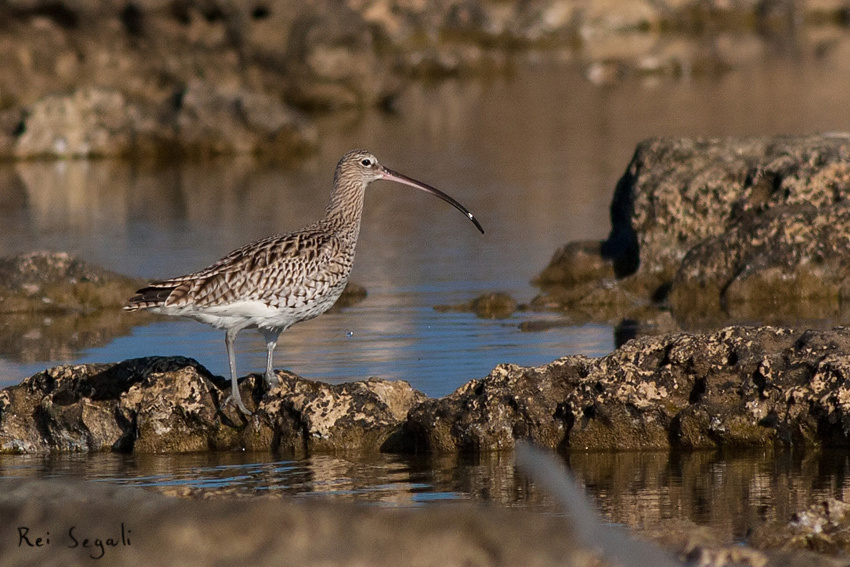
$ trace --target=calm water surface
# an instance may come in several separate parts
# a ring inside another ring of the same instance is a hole
[[[363,457],[316,456],[299,460],[285,460],[263,453],[208,453],[187,455],[160,455],[68,454],[44,456],[0,456],[0,477],[75,478],[137,486],[169,495],[185,497],[224,498],[263,496],[298,498],[344,499],[370,505],[414,507],[445,501],[485,501],[504,506],[520,506],[548,513],[562,514],[547,495],[541,493],[526,477],[516,471],[512,455],[417,457],[386,455]],[[573,453],[566,457],[569,466],[608,522],[649,529],[665,520],[684,519],[711,527],[739,540],[760,523],[787,520],[792,513],[824,498],[850,498],[850,455],[844,452],[772,456],[760,453],[724,454],[706,451],[686,453]]]
[[[453,81],[410,88],[400,100],[396,116],[372,112],[319,118],[322,146],[317,154],[296,166],[236,159],[167,167],[108,162],[37,162],[0,166],[0,254],[43,249],[66,251],[116,271],[150,279],[194,271],[253,239],[298,228],[322,215],[337,159],[351,147],[368,147],[388,166],[449,192],[477,215],[487,231],[484,236],[447,204],[394,183],[377,183],[370,188],[352,280],[367,287],[368,298],[355,306],[296,326],[282,335],[275,362],[303,376],[337,383],[374,376],[406,380],[431,396],[444,396],[470,379],[485,376],[497,363],[541,364],[568,354],[604,355],[614,348],[613,328],[608,323],[584,323],[533,333],[519,331],[521,321],[553,316],[523,312],[505,320],[484,320],[471,314],[435,312],[434,305],[464,303],[485,292],[505,290],[524,303],[536,294],[529,282],[559,246],[571,240],[604,238],[609,230],[608,202],[638,140],[659,135],[709,136],[787,134],[850,130],[850,107],[846,103],[850,56],[818,60],[792,54],[705,79],[634,81],[611,87],[593,87],[572,66],[547,62],[522,62],[511,76],[490,81]],[[513,505],[546,506],[546,499],[516,478],[510,458],[467,461],[379,457],[364,461],[319,457],[292,462],[250,455],[159,457],[81,456],[1,459],[0,468],[5,475],[67,475],[192,491],[224,486],[239,494],[271,492],[301,496],[341,496],[412,505],[436,499],[485,499]],[[628,456],[572,456],[570,462],[612,520],[628,523],[643,515],[691,515],[696,521],[728,524],[739,535],[753,518],[780,514],[824,493],[842,493],[846,478],[846,455],[814,462],[746,457],[632,455]],[[0,385],[12,384],[48,366],[69,362],[114,361],[137,356],[178,354],[193,357],[218,374],[227,373],[222,333],[196,323],[109,314],[92,318],[6,318],[0,327]],[[239,374],[263,368],[265,352],[260,336],[246,331],[237,344]],[[720,487],[725,493],[722,515],[711,502]],[[619,518],[621,507],[636,517]]]

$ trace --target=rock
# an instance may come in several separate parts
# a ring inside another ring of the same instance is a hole
[[[566,244],[556,252],[545,269],[531,281],[537,286],[555,285],[567,287],[590,281],[596,281],[606,279],[614,279],[616,275],[612,260],[605,258],[602,252],[602,243],[594,241],[579,241]]]
[[[256,449],[270,447],[275,450],[291,453],[306,451],[336,451],[343,450],[374,451],[383,447],[385,443],[395,443],[393,438],[409,409],[425,399],[425,395],[411,388],[405,381],[392,382],[376,378],[333,386],[320,382],[305,380],[289,374],[283,380],[280,390],[276,389],[263,399],[251,428],[273,432],[272,443],[252,447]]]
[[[90,562],[101,554],[95,538],[103,545],[103,558],[109,565],[170,564],[218,564],[229,561],[250,561],[251,565],[314,567],[333,565],[369,565],[377,567],[402,565],[454,567],[465,566],[559,566],[590,567],[602,564],[596,554],[578,544],[565,519],[517,509],[467,505],[416,507],[363,506],[347,502],[265,496],[247,499],[187,500],[161,496],[142,489],[106,483],[47,479],[1,479],[0,484],[0,515],[4,520],[0,535],[11,543],[0,546],[0,563],[10,567],[37,564],[49,567]],[[18,547],[19,526],[28,528],[33,540],[48,531],[51,544],[32,549]],[[68,532],[73,527],[79,545],[75,548]],[[234,526],[251,526],[234,535]],[[90,539],[88,548],[82,548],[83,538]],[[105,542],[112,537],[114,546]]]
[[[498,366],[485,378],[471,381],[444,398],[428,400],[412,409],[402,431],[409,450],[424,452],[468,452],[509,450],[517,439],[526,439],[557,450],[641,450],[761,447],[768,449],[777,445],[846,446],[850,440],[850,408],[845,399],[845,382],[850,374],[850,330],[796,332],[774,327],[732,327],[708,334],[678,333],[632,340],[607,356],[595,359],[572,355],[540,367]]]
[[[269,0],[247,3],[218,0],[166,2],[20,1],[1,6],[0,52],[5,55],[0,82],[0,157],[127,155],[173,155],[175,126],[171,104],[195,82],[216,86],[215,100],[222,96],[274,117],[267,125],[222,109],[202,107],[202,112],[225,118],[222,125],[235,124],[232,140],[215,124],[184,125],[193,133],[211,135],[200,144],[204,151],[256,151],[255,138],[262,151],[281,151],[282,132],[276,125],[291,110],[277,108],[282,99],[304,108],[325,109],[387,105],[409,77],[503,74],[542,55],[585,66],[587,79],[598,84],[660,76],[676,78],[716,73],[761,62],[777,41],[793,42],[800,56],[840,60],[846,7],[838,0],[807,2],[732,0],[727,2],[619,0],[531,0],[523,2],[378,0],[363,2]],[[812,33],[798,33],[808,24],[817,25]]]
[[[67,95],[54,94],[43,97],[22,112],[8,111],[0,114],[0,125],[20,115],[14,134],[6,143],[15,157],[24,159],[40,157],[71,158],[132,156],[207,156],[221,154],[269,154],[279,156],[294,156],[313,149],[317,143],[316,127],[305,117],[268,94],[243,88],[230,89],[192,80],[188,86],[179,90],[173,98],[161,107],[129,103],[119,91],[99,88],[80,88]],[[4,144],[0,140],[0,152]]]
[[[0,258],[0,326],[0,353],[5,358],[29,363],[44,360],[70,358],[83,349],[104,345],[119,336],[128,335],[139,321],[126,316],[119,310],[126,300],[143,282],[87,263],[66,253],[41,251]]]
[[[0,391],[0,451],[34,453],[59,450],[92,451],[184,452],[212,449],[274,450],[286,453],[344,450],[443,453],[469,453],[510,450],[520,438],[557,450],[644,450],[760,447],[764,451],[780,446],[847,447],[850,435],[850,329],[805,332],[767,326],[729,328],[706,334],[674,333],[631,340],[606,357],[569,356],[539,367],[499,365],[486,378],[472,380],[445,398],[428,399],[405,383],[377,379],[334,385],[307,380],[279,370],[280,386],[266,392],[259,374],[241,380],[242,397],[255,414],[246,419],[230,409],[218,411],[230,384],[190,359],[156,357],[115,363],[55,367]]]
[[[113,90],[93,88],[82,88],[68,95],[49,95],[42,98],[28,108],[18,128],[19,134],[14,142],[14,155],[19,158],[50,157],[66,158],[73,157],[87,157],[120,156],[129,154],[133,147],[139,119],[138,110],[134,105],[129,105],[121,93]]]
[[[839,567],[842,563],[824,555],[802,550],[784,550],[781,544],[768,547],[751,547],[751,541],[741,543],[732,541],[728,538],[718,537],[714,530],[705,526],[700,526],[686,520],[669,520],[649,529],[638,527],[636,531],[643,538],[649,539],[665,549],[671,550],[684,565],[716,566],[732,565],[736,566],[759,567],[779,566],[786,567],[798,566],[821,567]],[[760,526],[756,531],[764,528]]]
[[[523,332],[542,332],[552,329],[573,326],[577,324],[575,320],[568,318],[560,318],[556,319],[535,319],[524,321],[518,325],[519,330]]]
[[[846,554],[850,547],[850,505],[840,500],[829,498],[813,505],[807,509],[793,514],[788,522],[780,525],[766,524],[758,527],[747,541],[756,548],[791,550],[808,550],[831,555]]]
[[[509,294],[501,292],[495,292],[482,295],[474,299],[470,305],[471,309],[477,316],[482,318],[497,319],[507,318],[517,310],[518,304]]]
[[[176,117],[177,135],[175,142],[185,154],[193,156],[206,156],[220,154],[239,154],[260,153],[285,156],[296,155],[312,149],[317,145],[318,136],[315,126],[299,113],[287,107],[270,95],[245,89],[229,90],[206,83],[194,81],[180,94]]]
[[[509,294],[502,292],[493,292],[480,295],[468,303],[457,305],[438,305],[433,308],[441,312],[470,312],[475,313],[478,317],[490,319],[501,319],[510,317],[520,307],[517,303]]]
[[[0,313],[50,312],[87,312],[99,309],[121,307],[132,292],[139,287],[140,281],[86,263],[63,252],[47,252],[41,251],[0,258]]]
[[[839,299],[845,297],[848,249],[844,236],[850,217],[842,195],[850,185],[850,134],[831,134],[814,136],[730,139],[657,139],[640,142],[624,176],[619,180],[611,206],[612,227],[608,240],[599,244],[571,243],[557,253],[548,267],[534,280],[545,291],[532,304],[568,309],[585,297],[610,297],[615,289],[623,301],[623,309],[649,301],[657,302],[669,299],[677,318],[689,318],[695,313],[715,313],[741,303],[774,302],[756,315],[771,316],[777,302],[786,304],[803,299]]]
[[[677,311],[718,311],[722,304],[755,303],[767,304],[805,300],[841,300],[850,297],[850,280],[847,275],[850,264],[850,245],[845,236],[850,228],[850,207],[841,202],[816,205],[810,203],[779,205],[736,222],[724,233],[707,239],[691,249],[683,259],[672,283],[669,300]]]
[[[371,30],[366,21],[356,12],[343,3],[323,0],[304,9],[294,21],[289,36],[284,62],[287,78],[286,99],[297,106],[324,109],[370,106],[384,103],[398,89],[389,70],[377,55]]]
[[[572,374],[575,382],[582,371],[574,365],[568,366],[559,361],[541,368],[522,368],[515,365],[499,365],[486,378],[471,381],[444,398],[428,400],[412,409],[404,425],[403,434],[408,443],[407,449],[420,453],[477,452],[511,450],[516,439],[528,439],[545,447],[563,448],[569,427],[557,405],[566,397],[571,380],[563,374]],[[578,364],[584,359],[577,359],[573,362]]]
[[[617,323],[614,330],[615,346],[618,348],[630,340],[639,336],[667,334],[682,331],[670,312],[652,307],[633,311],[628,316]]]
[[[334,385],[306,380],[280,371],[281,386],[265,394],[260,376],[251,375],[239,384],[246,402],[256,413],[244,420],[238,413],[218,409],[229,392],[229,381],[213,376],[195,361],[178,357],[152,357],[115,363],[62,366],[48,369],[0,392],[0,452],[41,453],[52,451],[134,451],[147,453],[188,452],[215,449],[277,450],[295,454],[305,451],[377,450],[395,435],[408,410],[425,398],[405,382],[389,382],[375,378],[362,382]]]

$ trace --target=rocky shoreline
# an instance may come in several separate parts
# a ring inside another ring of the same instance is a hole
[[[504,363],[441,399],[429,399],[405,383],[375,379],[331,386],[281,371],[282,387],[264,393],[255,374],[242,379],[243,395],[257,411],[249,419],[219,410],[223,381],[191,359],[153,358],[48,369],[0,392],[0,451],[30,453],[62,450],[172,452],[241,448],[291,453],[352,450],[431,453],[471,453],[512,449],[516,440],[527,439],[556,450],[633,450],[800,446],[847,446],[850,426],[843,392],[850,334],[845,328],[807,330],[808,324],[768,324],[780,305],[793,313],[815,301],[841,306],[849,288],[844,218],[850,171],[850,134],[793,137],[729,139],[656,139],[641,143],[617,187],[611,206],[612,228],[608,241],[567,243],[535,281],[542,291],[529,308],[560,310],[568,315],[587,310],[593,320],[618,320],[623,344],[605,358],[570,356],[533,369]],[[94,313],[117,308],[139,282],[85,264],[64,254],[35,253],[0,260],[0,294],[6,312]],[[445,306],[438,309],[471,309],[483,317],[506,317],[520,306],[507,295],[490,292],[463,306]],[[745,305],[763,324],[716,327],[711,323],[724,318],[740,321],[738,308]],[[681,333],[694,319],[710,329]],[[346,296],[354,302],[366,293],[353,285]],[[640,332],[656,324],[655,333]]]
[[[356,2],[269,0],[257,3],[208,2],[10,2],[0,7],[0,52],[7,54],[0,76],[0,159],[112,157],[173,159],[228,154],[259,154],[285,160],[312,151],[319,141],[311,112],[380,106],[391,111],[396,97],[410,81],[448,77],[505,75],[513,66],[548,56],[581,67],[588,82],[604,85],[634,78],[685,78],[755,65],[783,43],[794,47],[786,50],[812,60],[841,62],[850,40],[846,34],[847,7],[839,1],[754,3],[750,2],[559,0],[508,3],[485,0],[402,2],[395,0]]]
[[[315,452],[375,451],[437,453],[469,453],[511,450],[519,439],[557,450],[647,450],[763,447],[846,447],[850,441],[850,330],[802,331],[764,326],[727,328],[706,334],[679,333],[639,338],[599,359],[571,355],[540,367],[498,366],[485,378],[472,380],[444,398],[429,399],[406,383],[377,379],[334,385],[304,379],[280,370],[281,386],[264,393],[258,374],[242,379],[243,398],[255,414],[247,418],[219,406],[226,396],[227,382],[192,360],[175,357],[153,357],[108,364],[62,366],[46,370],[0,392],[0,451],[8,453],[41,453],[53,451],[132,451],[157,453],[239,449],[273,451],[289,455]]]
[[[372,452],[465,455],[513,452],[518,441],[528,441],[569,456],[600,451],[701,450],[815,451],[850,446],[850,329],[805,324],[811,305],[818,305],[826,321],[840,321],[848,295],[846,193],[850,188],[850,135],[832,135],[716,140],[660,139],[641,143],[617,188],[611,208],[612,230],[607,241],[567,243],[535,280],[542,293],[529,306],[616,323],[624,338],[615,351],[603,357],[567,356],[536,368],[502,364],[443,398],[431,399],[404,383],[376,379],[333,385],[278,371],[281,385],[265,392],[260,375],[245,376],[239,385],[252,416],[221,408],[229,384],[192,359],[157,357],[49,368],[0,391],[0,453],[29,455],[68,452],[182,453],[215,450],[258,450],[288,456],[328,453]],[[848,506],[839,500],[826,500],[777,525],[761,526],[748,539],[749,547],[716,540],[686,526],[645,532],[683,560],[701,564],[788,565],[796,562],[817,565],[842,564],[828,554],[847,553]],[[0,260],[0,296],[8,316],[32,312],[90,317],[117,308],[139,282],[83,263],[65,254],[36,253]],[[190,503],[183,512],[167,501],[97,488],[2,480],[9,490],[0,492],[0,510],[24,524],[32,518],[58,514],[48,496],[53,490],[59,509],[77,509],[76,493],[97,503],[105,517],[117,518],[114,500],[145,500],[139,507],[184,514],[187,525],[200,516],[243,517],[255,512],[203,509]],[[505,317],[521,306],[501,294],[486,294],[468,304],[440,309],[469,309],[484,317]],[[388,518],[356,508],[327,511],[329,526],[345,525],[351,518],[380,524]],[[575,552],[575,564],[597,561],[569,536],[551,543],[559,561]],[[280,521],[298,524],[325,511],[286,506]],[[0,544],[2,563],[31,559]],[[569,530],[544,518],[534,530]],[[465,525],[476,525],[492,512],[476,510]],[[718,321],[758,320],[759,324],[719,326]],[[481,550],[461,546],[453,551],[458,558]],[[439,512],[420,516],[449,526]],[[524,517],[509,516],[505,525],[527,522]],[[500,534],[496,525],[471,528]],[[366,291],[352,288],[352,302]],[[339,551],[356,558],[359,548]],[[393,544],[407,536],[394,530]],[[538,564],[552,564],[545,552]]]

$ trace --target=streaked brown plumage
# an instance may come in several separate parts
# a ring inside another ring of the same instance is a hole
[[[324,218],[297,232],[269,237],[234,251],[207,268],[191,274],[153,283],[137,292],[124,308],[128,310],[144,309],[163,314],[192,318],[226,330],[226,344],[230,368],[232,391],[230,398],[243,413],[249,413],[238,391],[233,343],[238,332],[246,328],[257,328],[265,336],[267,347],[266,383],[270,387],[278,382],[273,370],[273,351],[280,333],[295,323],[316,317],[331,307],[343,291],[352,267],[360,226],[365,189],[371,182],[381,179],[396,181],[430,193],[448,202],[467,216],[483,234],[483,229],[473,215],[455,200],[440,191],[381,166],[372,154],[364,150],[354,150],[344,155],[336,167],[334,185]]]

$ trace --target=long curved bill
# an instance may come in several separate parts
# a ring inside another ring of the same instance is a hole
[[[433,187],[388,169],[382,166],[382,178],[404,184],[429,193],[445,201],[450,204],[465,215],[476,227],[483,235],[484,229],[472,213],[452,197]]]

